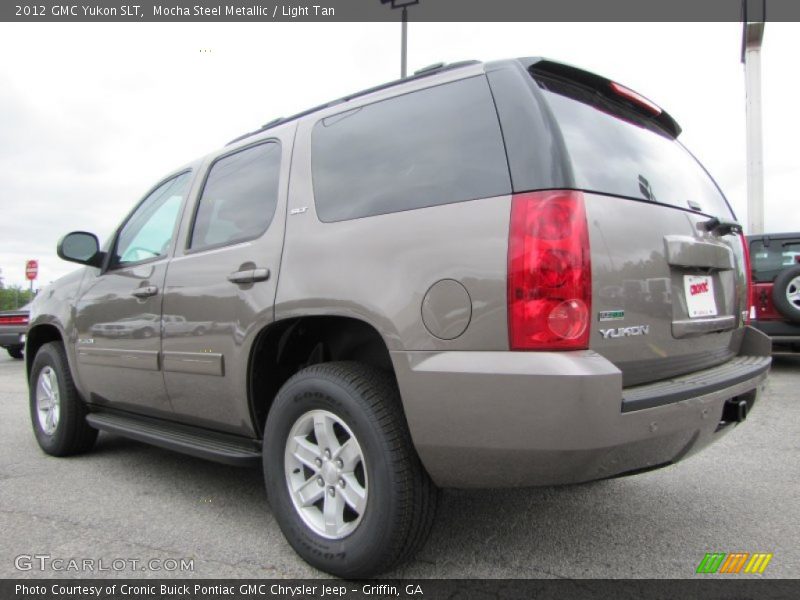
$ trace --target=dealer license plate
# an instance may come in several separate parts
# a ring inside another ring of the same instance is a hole
[[[713,284],[713,280],[711,276],[684,275],[684,283],[685,295],[689,318],[716,316],[718,314],[715,299]]]

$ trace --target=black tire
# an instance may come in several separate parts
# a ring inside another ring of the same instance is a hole
[[[298,554],[312,566],[337,576],[349,578],[371,577],[387,570],[414,555],[427,539],[433,522],[438,498],[438,491],[425,471],[414,449],[402,409],[396,383],[391,375],[363,364],[351,362],[335,362],[312,366],[301,371],[288,380],[280,390],[270,410],[265,427],[263,459],[267,493],[274,515],[287,539]],[[303,521],[291,499],[285,471],[284,458],[287,438],[295,423],[312,410],[327,410],[345,423],[357,440],[363,451],[368,491],[365,510],[354,530],[341,539],[329,539],[320,535]]]
[[[796,265],[785,269],[779,273],[774,282],[773,287],[773,302],[776,308],[785,318],[794,323],[800,323],[800,297],[792,303],[787,296],[787,293],[792,292],[796,294],[800,291],[800,265]]]
[[[88,451],[94,445],[98,432],[89,426],[85,419],[87,410],[76,389],[69,367],[63,345],[59,342],[52,342],[43,345],[38,351],[33,361],[29,386],[30,414],[35,437],[44,452],[54,456],[67,456]],[[49,433],[43,428],[37,407],[37,387],[39,383],[40,374],[48,367],[53,372],[58,386],[59,414],[54,430]]]
[[[23,357],[24,346],[12,346],[6,348],[9,355],[14,359],[21,360]]]

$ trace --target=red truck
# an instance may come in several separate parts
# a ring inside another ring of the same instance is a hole
[[[772,233],[748,236],[751,260],[751,269],[753,285],[753,295],[752,302],[754,311],[752,324],[770,337],[775,351],[800,352],[800,233]]]

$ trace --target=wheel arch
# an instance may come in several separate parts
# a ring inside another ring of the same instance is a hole
[[[309,316],[284,319],[270,324],[260,331],[252,345],[248,367],[248,402],[253,424],[259,436],[263,435],[264,424],[277,392],[286,380],[300,370],[311,365],[334,361],[351,360],[365,363],[390,373],[397,385],[396,377],[386,342],[374,326],[360,319],[341,316]]]
[[[28,379],[30,376],[33,362],[39,349],[45,344],[51,342],[64,342],[64,335],[58,327],[50,323],[42,323],[29,329],[26,335],[25,353],[26,375]],[[69,352],[67,352],[67,357],[69,361]],[[73,365],[69,365],[71,369]]]

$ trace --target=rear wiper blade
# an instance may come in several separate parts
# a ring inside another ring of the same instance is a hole
[[[714,217],[709,220],[701,223],[702,228],[708,231],[716,233],[721,236],[729,235],[734,233],[739,234],[743,234],[743,229],[742,225],[735,221]]]

